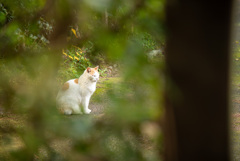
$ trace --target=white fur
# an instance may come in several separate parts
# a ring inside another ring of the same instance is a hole
[[[66,90],[60,90],[57,96],[57,106],[63,113],[67,115],[76,114],[83,114],[81,113],[89,114],[91,111],[88,107],[90,99],[93,93],[95,92],[96,88],[96,84],[99,79],[99,74],[96,69],[96,71],[92,76],[86,69],[82,75],[80,76],[78,80],[78,84],[77,84],[73,81],[76,79],[73,79],[66,82],[69,83],[69,88]],[[96,68],[99,69],[96,66],[95,70]],[[94,68],[90,68],[93,69],[95,69]]]

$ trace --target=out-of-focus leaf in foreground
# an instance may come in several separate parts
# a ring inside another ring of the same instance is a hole
[[[162,136],[159,124],[162,113],[161,105],[163,100],[161,96],[164,82],[162,71],[164,66],[163,55],[154,57],[155,61],[150,60],[148,54],[152,50],[164,51],[164,20],[163,1],[152,0],[148,1],[114,1],[106,0],[77,1],[70,0],[52,1],[38,0],[34,1],[25,0],[21,1],[0,1],[0,47],[1,51],[0,58],[0,160],[97,160],[147,160],[152,161],[161,159],[162,141]],[[97,85],[97,89],[90,102],[89,108],[93,111],[90,115],[79,115],[65,116],[60,114],[56,107],[55,99],[58,91],[63,83],[70,79],[79,77],[87,67],[100,65],[101,78]]]

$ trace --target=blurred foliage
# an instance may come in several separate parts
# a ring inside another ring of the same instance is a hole
[[[95,160],[152,160],[161,160],[162,144],[162,135],[159,126],[160,117],[162,113],[161,105],[163,101],[161,97],[164,84],[162,70],[164,66],[162,60],[157,63],[149,62],[146,53],[151,50],[165,47],[164,26],[164,0],[136,0],[132,1],[122,0],[85,0],[81,1],[67,0],[0,0],[0,71],[1,75],[0,80],[0,161],[21,160],[25,161],[32,160],[80,160],[88,161]],[[104,111],[87,115],[63,116],[58,113],[55,106],[55,99],[59,88],[63,82],[69,79],[79,77],[86,67],[99,65],[103,77],[106,70],[106,64],[116,63],[120,64],[121,81],[115,81],[103,86],[104,82],[100,82],[96,94],[100,97],[89,104],[97,105],[104,104]],[[105,88],[104,93],[98,92],[101,88]]]

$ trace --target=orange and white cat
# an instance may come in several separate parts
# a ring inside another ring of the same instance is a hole
[[[76,79],[72,79],[64,83],[63,87],[62,88],[58,93],[57,98],[57,106],[61,112],[67,115],[76,114],[84,114],[82,113],[88,114],[92,111],[88,108],[90,99],[93,93],[95,92],[96,88],[96,84],[99,79],[99,77],[98,66],[94,68],[92,68],[88,67],[80,77]]]

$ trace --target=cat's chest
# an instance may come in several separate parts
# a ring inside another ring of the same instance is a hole
[[[80,87],[80,91],[82,95],[88,95],[88,94],[92,95],[96,89],[96,84],[90,83],[92,84],[88,83],[86,83],[81,86]]]

